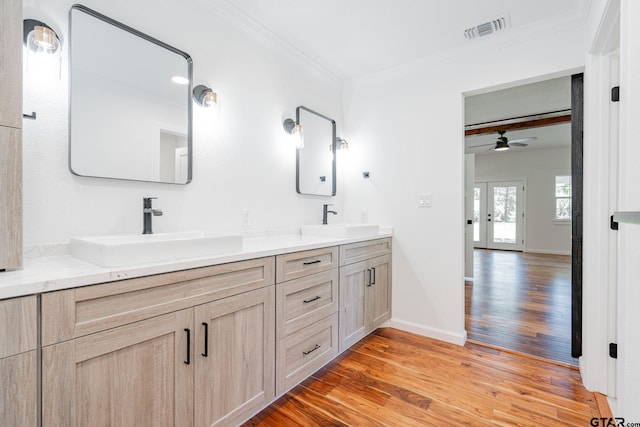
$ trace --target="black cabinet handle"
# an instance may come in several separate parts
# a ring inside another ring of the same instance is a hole
[[[315,261],[303,262],[303,265],[310,265],[319,263],[323,262],[320,260],[313,260]]]
[[[185,328],[184,331],[186,332],[187,336],[187,351],[186,360],[183,362],[188,365],[190,364],[191,354],[190,347],[191,349],[191,339],[190,330],[189,328]]]
[[[372,271],[371,269],[367,269],[367,271],[369,275],[369,280],[367,284],[368,287],[372,286],[371,279],[372,275]]]
[[[322,298],[320,297],[322,296],[314,296],[316,297],[306,300],[305,300],[302,302],[306,304],[308,303],[312,303],[310,302],[316,301]]]
[[[307,355],[315,351],[321,347],[320,345],[316,344],[312,349],[305,351],[303,351],[303,355]]]
[[[208,322],[204,322],[203,321],[202,326],[204,326],[204,334],[205,332],[204,339],[204,351],[201,356],[208,357]]]
[[[375,267],[370,270],[372,270],[372,274],[371,285],[375,285],[376,283],[376,269]]]

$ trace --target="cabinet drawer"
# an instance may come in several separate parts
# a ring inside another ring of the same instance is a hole
[[[276,257],[276,280],[278,283],[298,278],[337,267],[338,259],[338,247],[331,247],[280,255]]]
[[[392,253],[391,252],[391,238],[381,239],[355,243],[341,246],[340,249],[340,266],[345,265]]]
[[[278,341],[277,376],[277,394],[281,395],[317,370],[338,355],[338,313],[335,314],[298,331]]]
[[[276,285],[277,290],[276,331],[277,339],[282,338],[338,311],[338,273],[337,269],[315,274]]]
[[[37,304],[36,295],[26,297],[14,298],[0,301],[0,358],[6,357],[36,349],[37,343]]]
[[[264,258],[126,280],[51,293],[42,294],[42,337],[43,345],[48,345],[152,317],[274,284],[274,257]]]

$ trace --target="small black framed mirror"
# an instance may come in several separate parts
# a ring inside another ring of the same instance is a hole
[[[300,105],[296,110],[296,123],[302,126],[304,138],[302,147],[297,149],[296,173],[296,190],[298,194],[325,196],[335,196],[336,192],[336,122],[332,119],[308,108]]]

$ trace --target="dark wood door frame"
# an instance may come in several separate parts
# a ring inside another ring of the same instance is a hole
[[[577,358],[582,355],[582,262],[583,236],[583,108],[584,110],[583,99],[584,73],[571,76],[571,133],[572,137],[571,148],[572,201],[572,269],[571,273],[572,291],[571,347],[572,351],[572,357]]]

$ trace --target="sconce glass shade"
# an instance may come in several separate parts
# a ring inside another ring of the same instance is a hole
[[[288,134],[292,135],[295,141],[295,146],[299,149],[304,147],[304,132],[301,124],[296,124],[292,119],[288,118],[283,123],[283,127]]]
[[[60,49],[60,41],[56,33],[49,27],[46,24],[35,20],[29,19],[24,21],[24,42],[30,51],[37,53],[41,53],[54,54]]]
[[[210,88],[203,85],[197,85],[193,90],[193,95],[194,99],[200,106],[205,107],[212,107],[217,105],[218,101],[217,93]]]
[[[337,150],[348,150],[349,146],[348,143],[345,139],[341,138],[337,138],[336,141],[337,142],[336,147]]]

